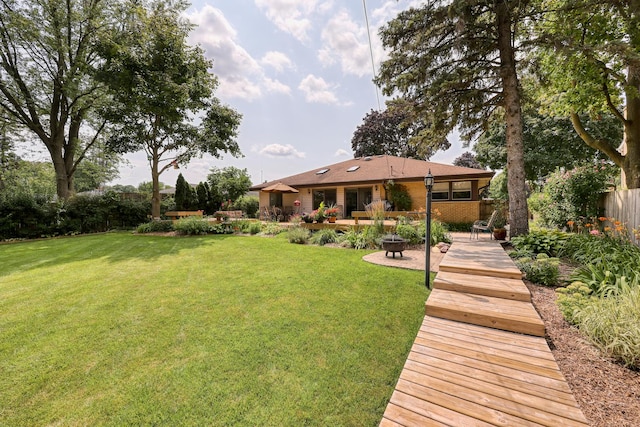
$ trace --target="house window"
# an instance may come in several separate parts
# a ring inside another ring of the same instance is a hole
[[[464,181],[460,182],[452,182],[452,200],[471,200],[472,190],[472,186],[471,181]]]
[[[269,202],[270,206],[275,206],[282,207],[283,205],[283,200],[282,193],[269,193]]]
[[[449,185],[448,181],[443,183],[436,183],[433,185],[432,192],[432,199],[435,200],[449,200]]]
[[[321,202],[324,202],[325,206],[328,206],[333,204],[337,204],[337,189],[323,189],[321,190],[313,190],[313,209],[318,209]]]

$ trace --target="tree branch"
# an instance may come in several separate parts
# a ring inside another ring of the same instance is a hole
[[[607,141],[599,140],[595,139],[588,133],[584,127],[578,114],[574,112],[570,112],[570,119],[575,130],[583,141],[590,147],[599,150],[605,154],[617,165],[621,167],[623,166],[625,157],[608,143]]]

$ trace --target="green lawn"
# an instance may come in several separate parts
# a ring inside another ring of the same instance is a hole
[[[289,244],[284,237],[211,236],[174,238],[119,233],[0,245],[0,426],[67,425],[323,425],[378,425],[422,319],[427,296],[422,273],[372,265],[362,261],[363,251]]]

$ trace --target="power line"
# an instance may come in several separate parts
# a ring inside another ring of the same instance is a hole
[[[363,5],[366,25],[368,37],[371,61],[373,76],[374,80],[376,76],[376,72],[374,59],[370,29],[366,4],[366,0],[363,0]],[[378,108],[378,111],[381,111],[380,99],[379,95],[378,86],[374,83]]]

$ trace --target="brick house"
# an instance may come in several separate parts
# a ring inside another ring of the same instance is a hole
[[[350,217],[353,211],[363,211],[365,205],[375,200],[386,200],[385,185],[390,181],[405,186],[411,198],[413,210],[424,210],[426,203],[426,190],[424,184],[424,177],[430,170],[435,179],[432,197],[432,209],[440,212],[442,221],[453,223],[468,223],[487,216],[486,203],[482,201],[481,192],[487,187],[495,172],[405,158],[383,155],[356,158],[250,187],[254,191],[259,191],[260,211],[275,205],[287,212],[309,212],[318,208],[320,202],[339,206],[343,217]],[[261,190],[280,182],[296,189],[298,193],[265,192]],[[296,207],[296,201],[301,202]]]

